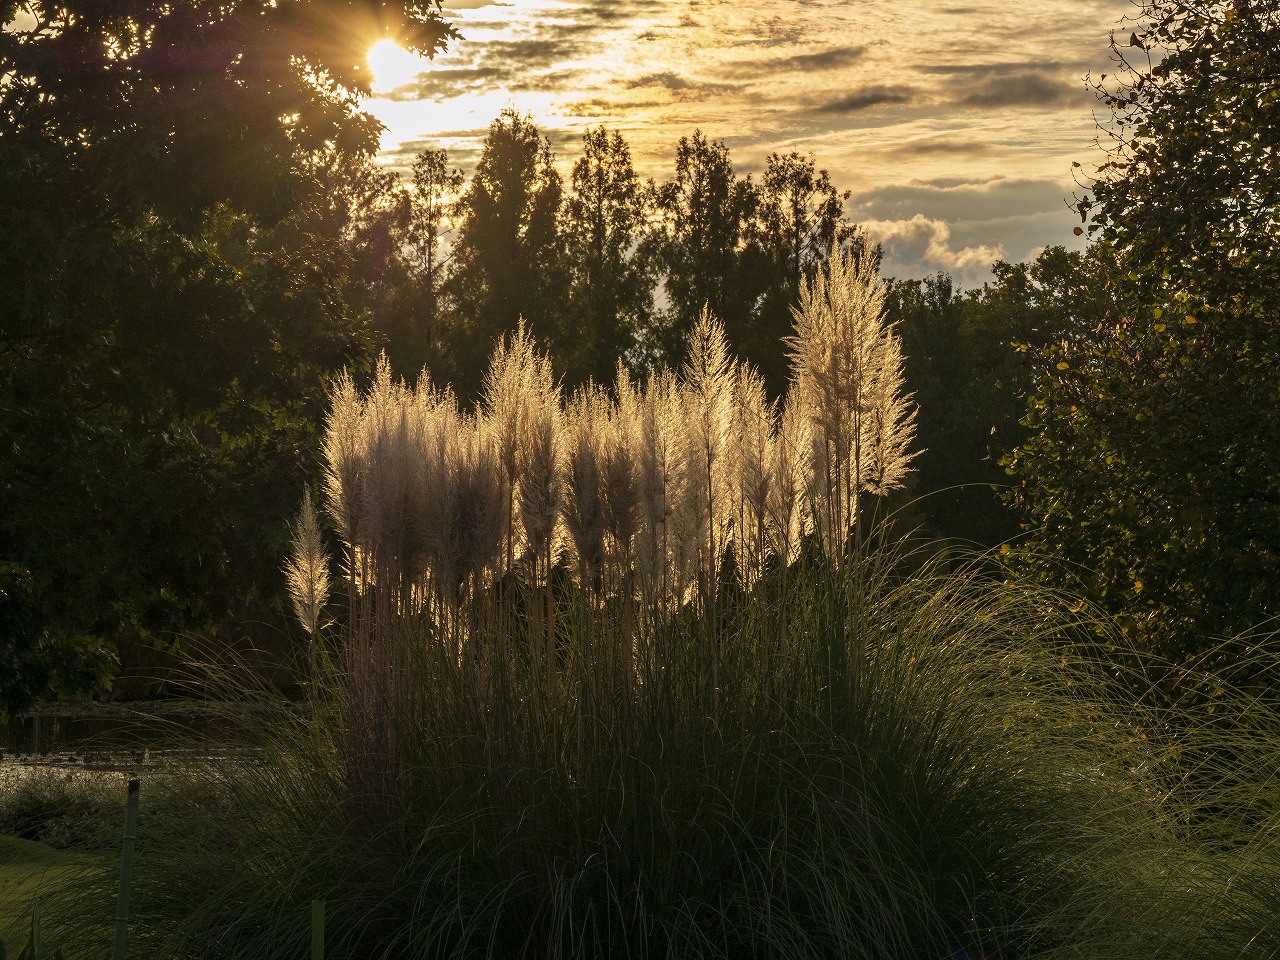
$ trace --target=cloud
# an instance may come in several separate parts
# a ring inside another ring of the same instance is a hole
[[[782,82],[787,74],[809,74],[846,68],[861,61],[866,55],[866,47],[859,45],[827,48],[813,52],[771,58],[757,50],[751,50],[745,59],[722,64],[720,68],[724,75],[770,83]],[[782,46],[782,42],[765,40],[758,45],[772,47]]]
[[[945,271],[965,285],[975,286],[990,275],[990,267],[993,262],[1005,258],[1003,245],[972,245],[956,249],[953,244],[950,226],[946,222],[917,214],[911,218],[903,220],[870,220],[859,223],[872,240],[881,244],[884,254],[881,271],[883,275],[903,278],[921,273]]]
[[[943,154],[958,157],[974,157],[988,155],[994,152],[994,146],[989,142],[957,137],[931,137],[927,139],[915,139],[895,144],[886,151],[904,157],[925,157]]]
[[[945,90],[954,92],[950,102],[966,106],[987,108],[1028,107],[1043,108],[1081,104],[1086,93],[1082,78],[1089,69],[1088,63],[1038,62],[1019,61],[1010,63],[921,65],[916,68],[919,73],[941,77]]]
[[[469,49],[467,57],[459,56],[426,65],[415,83],[383,95],[385,99],[404,101],[441,100],[484,91],[503,88],[524,91],[562,90],[572,88],[572,81],[582,70],[577,64],[587,59],[591,49],[590,42],[575,36],[571,30],[549,36],[542,35],[490,40]]]
[[[762,64],[758,63],[751,65],[756,73],[766,75],[780,70],[809,72],[836,69],[850,66],[862,60],[866,55],[866,47],[862,45],[834,47],[809,53],[798,54],[769,60]]]
[[[825,113],[851,113],[886,104],[902,104],[911,102],[916,94],[912,88],[904,86],[886,86],[878,85],[863,88],[838,99],[819,106],[818,111]]]
[[[616,99],[601,97],[596,97],[585,100],[561,103],[561,106],[566,115],[589,120],[604,117],[613,117],[632,111],[650,108],[660,108],[668,105],[668,101],[653,99],[648,100]]]
[[[554,36],[539,35],[507,39],[494,39],[485,43],[485,58],[508,64],[510,72],[517,73],[541,69],[551,65],[589,52],[589,44],[575,35],[573,30],[559,30]]]
[[[482,63],[473,65],[447,66],[427,66],[413,83],[379,94],[382,99],[411,102],[449,99],[488,88],[507,79],[508,71],[496,65]]]
[[[993,176],[988,178],[940,177],[933,180],[884,185],[857,194],[851,199],[850,208],[854,217],[885,220],[905,220],[922,210],[949,222],[990,219],[1050,212],[1058,213],[1066,209],[1064,199],[1068,191],[1061,182],[1055,180],[1012,178]]]
[[[681,101],[701,100],[712,94],[730,91],[737,89],[733,84],[712,83],[689,79],[670,71],[655,73],[651,73],[626,82],[625,86],[629,89],[649,89],[658,88],[667,90],[674,99]]]
[[[592,21],[608,25],[627,22],[648,14],[657,14],[666,8],[665,0],[610,0],[610,3],[586,3],[566,10],[566,15],[579,21]]]
[[[1064,77],[1039,70],[1026,70],[1014,73],[993,72],[978,79],[972,89],[958,100],[962,105],[980,107],[1046,107],[1064,105],[1081,101],[1085,92],[1080,80],[1069,81]]]

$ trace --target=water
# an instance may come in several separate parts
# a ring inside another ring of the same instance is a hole
[[[177,761],[199,757],[207,759],[224,750],[235,753],[243,739],[243,725],[230,718],[224,705],[215,706],[195,701],[160,701],[128,705],[110,704],[60,704],[45,706],[29,716],[0,727],[0,764],[41,765],[106,770],[133,770],[158,767]]]

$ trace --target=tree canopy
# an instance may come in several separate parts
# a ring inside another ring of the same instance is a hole
[[[354,265],[340,240],[349,223],[324,192],[324,169],[353,164],[375,147],[376,123],[356,110],[356,94],[369,88],[360,63],[369,40],[387,32],[430,55],[453,34],[432,3],[321,2],[163,3],[153,0],[0,3],[0,222],[0,475],[6,507],[0,523],[0,712],[21,710],[36,697],[92,691],[111,675],[118,644],[147,637],[169,640],[195,625],[221,623],[279,592],[279,559],[315,446],[329,377],[344,365],[367,363],[371,346],[359,307],[349,302]]]
[[[1223,638],[1242,638],[1280,611],[1280,383],[1274,374],[1280,362],[1280,168],[1280,10],[1267,2],[1195,3],[1184,0],[1148,0],[1128,41],[1113,41],[1119,76],[1099,93],[1112,112],[1113,149],[1081,202],[1107,301],[1104,316],[1089,315],[1032,355],[1041,371],[1029,400],[1030,437],[1009,461],[1041,558],[1032,565],[1051,578],[1077,574],[1095,598],[1141,643],[1175,661],[1215,648]]]
[[[492,123],[473,176],[459,202],[461,220],[453,253],[452,295],[458,315],[453,334],[458,394],[470,402],[478,397],[483,373],[494,342],[517,328],[522,317],[535,337],[545,343],[556,340],[557,310],[563,305],[567,280],[558,218],[564,185],[553,165],[549,144],[529,118],[510,108]]]

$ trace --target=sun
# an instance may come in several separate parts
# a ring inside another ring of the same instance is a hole
[[[390,39],[383,39],[374,44],[368,52],[366,59],[372,74],[372,89],[375,94],[386,94],[414,83],[419,75],[427,69],[424,59],[406,50]]]

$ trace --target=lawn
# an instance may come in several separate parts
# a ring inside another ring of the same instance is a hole
[[[13,956],[17,956],[28,941],[33,908],[36,903],[60,891],[68,881],[83,877],[86,873],[107,865],[110,859],[105,853],[57,850],[45,844],[0,834],[0,938]],[[46,943],[57,944],[46,935]],[[47,918],[43,926],[49,929]]]

